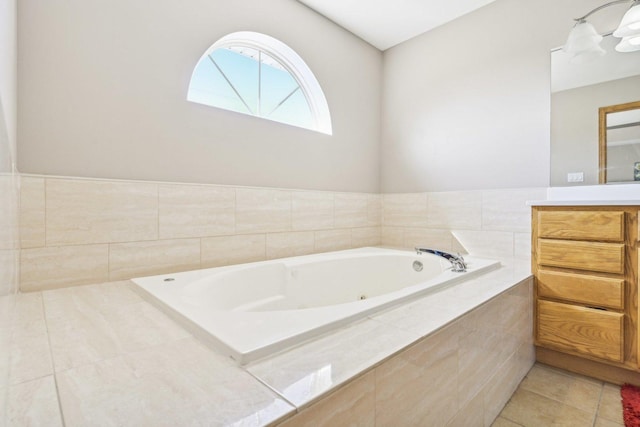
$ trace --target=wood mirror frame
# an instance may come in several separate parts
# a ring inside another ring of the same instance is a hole
[[[640,100],[628,103],[609,106],[599,108],[599,184],[607,184],[607,122],[606,120],[607,114],[612,113],[637,109],[640,109]]]

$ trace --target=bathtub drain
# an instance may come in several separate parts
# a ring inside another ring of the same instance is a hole
[[[417,260],[413,262],[413,269],[417,272],[419,272],[423,270],[423,263]]]

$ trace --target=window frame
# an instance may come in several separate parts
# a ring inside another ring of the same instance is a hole
[[[324,93],[314,74],[302,58],[291,48],[279,40],[265,34],[249,31],[241,31],[228,34],[217,41],[207,49],[197,62],[191,77],[187,94],[187,101],[201,103],[188,98],[191,87],[191,82],[198,66],[203,61],[209,61],[209,55],[216,50],[223,48],[236,47],[244,47],[262,51],[277,61],[296,81],[309,106],[313,121],[313,128],[282,122],[265,116],[237,111],[242,114],[250,115],[264,119],[317,131],[332,136],[332,126],[330,113]]]

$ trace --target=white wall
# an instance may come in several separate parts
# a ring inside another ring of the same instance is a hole
[[[381,188],[383,192],[410,192],[547,186],[549,182],[550,162],[550,50],[563,44],[573,24],[572,18],[579,17],[601,4],[601,0],[544,0],[538,1],[499,0],[446,25],[424,34],[384,52],[381,160]],[[624,11],[624,5],[619,8],[613,7],[594,16],[593,21],[600,31],[610,31],[614,15],[618,20]]]
[[[294,0],[192,0],[186,3],[172,0],[140,1],[30,0],[18,4],[19,130],[19,166],[20,172],[74,176],[135,179],[332,190],[377,192],[379,188],[379,130],[382,53]],[[204,51],[220,37],[240,29],[262,32],[277,38],[296,50],[312,69],[325,92],[333,120],[333,137],[185,101],[191,72]]]

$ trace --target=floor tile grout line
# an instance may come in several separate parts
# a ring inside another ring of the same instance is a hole
[[[603,383],[600,389],[600,394],[598,399],[598,403],[597,405],[595,414],[592,425],[595,426],[597,420],[599,416],[600,408],[600,406],[604,392],[604,383]]]
[[[54,381],[54,385],[56,393],[56,398],[60,415],[60,419],[63,427],[66,426],[66,423],[63,409],[61,399],[57,378],[57,373],[53,354],[49,324],[46,313],[46,308],[44,294],[41,290],[40,294],[41,296],[41,302],[43,318],[45,323],[46,332],[50,358],[51,359],[52,375]]]

